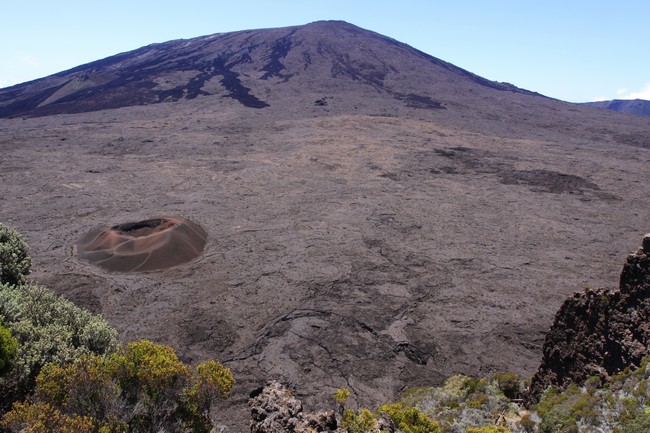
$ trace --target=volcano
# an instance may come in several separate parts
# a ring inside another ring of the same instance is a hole
[[[289,384],[309,407],[330,407],[333,391],[344,386],[352,391],[350,401],[370,407],[392,400],[408,387],[438,384],[450,375],[510,371],[530,375],[540,363],[544,336],[564,298],[581,287],[615,287],[621,259],[636,246],[640,234],[649,232],[650,128],[647,119],[555,100],[515,86],[489,80],[389,38],[344,22],[318,22],[302,26],[235,32],[151,45],[0,91],[0,180],[2,187],[0,221],[22,232],[31,247],[34,278],[80,305],[103,314],[125,340],[146,338],[172,345],[187,362],[217,358],[233,370],[237,383],[233,396],[217,411],[235,431],[247,430],[246,396],[270,378]],[[166,228],[159,214],[194,223],[202,230],[196,253],[165,267],[145,269],[130,263],[124,269],[143,272],[115,272],[86,261],[80,240],[102,226],[115,238],[134,228]]]
[[[294,93],[324,95],[332,93],[371,92],[401,101],[403,106],[444,110],[444,105],[433,97],[449,96],[449,89],[462,85],[473,87],[481,86],[497,90],[528,93],[511,85],[489,81],[396,41],[343,22],[318,22],[310,25],[270,30],[237,32],[155,44],[84,65],[43,79],[9,88],[0,93],[0,116],[7,117],[73,113],[216,96],[232,98],[248,108],[264,109],[274,104],[283,105],[283,98]]]

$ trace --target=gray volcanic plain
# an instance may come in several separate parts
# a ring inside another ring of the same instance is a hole
[[[185,361],[196,362],[216,357],[232,369],[238,385],[231,400],[219,404],[216,418],[236,431],[247,431],[247,394],[271,378],[290,385],[309,408],[332,407],[331,395],[338,387],[349,387],[355,402],[370,407],[395,399],[404,388],[439,384],[448,375],[511,371],[530,376],[539,364],[544,336],[564,298],[585,286],[616,287],[622,261],[650,228],[650,125],[648,119],[554,100],[507,84],[489,81],[386,37],[340,22],[320,22],[298,27],[230,33],[153,45],[0,91],[0,221],[22,232],[30,246],[35,279],[82,306],[103,315],[125,341],[146,338],[173,346]],[[188,218],[208,232],[204,253],[190,262],[162,270],[134,273],[108,272],[78,257],[78,241],[93,230],[166,216]]]

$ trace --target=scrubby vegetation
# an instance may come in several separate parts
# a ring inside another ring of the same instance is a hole
[[[449,377],[442,387],[412,389],[405,393],[401,401],[403,406],[417,408],[423,413],[440,424],[440,431],[444,433],[465,433],[468,428],[490,428],[498,424],[510,427],[526,413],[517,402],[513,402],[511,398],[517,397],[518,390],[523,386],[523,382],[513,374],[504,375],[497,375],[487,378],[472,378],[460,375]]]
[[[434,421],[424,414],[417,407],[403,407],[400,403],[381,406],[378,411],[380,413],[385,413],[392,420],[396,427],[405,433],[437,433],[441,431],[438,423]]]
[[[460,375],[449,378],[442,387],[412,389],[404,394],[401,400],[402,407],[419,409],[421,413],[438,422],[442,433],[499,433],[503,432],[522,433],[636,433],[650,432],[650,374],[649,361],[645,360],[638,369],[625,371],[604,384],[596,377],[589,380],[582,386],[573,385],[565,390],[551,388],[546,391],[539,402],[528,410],[522,407],[516,397],[524,388],[526,383],[512,374],[499,374],[486,378],[472,378]]]
[[[48,432],[80,432],[109,433],[178,431],[204,433],[211,431],[210,407],[215,398],[226,398],[235,384],[231,372],[217,361],[208,361],[193,368],[181,362],[171,348],[145,340],[121,346],[117,343],[117,332],[101,318],[27,279],[31,263],[25,244],[18,233],[0,224],[0,431],[33,433]]]
[[[589,380],[582,386],[573,385],[565,390],[549,388],[537,404],[528,409],[524,408],[518,398],[528,384],[513,373],[497,374],[484,378],[473,378],[460,375],[452,376],[440,387],[411,389],[404,394],[399,403],[381,406],[374,414],[370,411],[345,409],[341,425],[351,433],[376,431],[376,421],[382,414],[386,414],[401,431],[408,433],[423,432],[442,433],[650,433],[650,360],[645,360],[638,369],[625,371],[604,384],[596,377]]]
[[[33,391],[36,378],[42,367],[49,363],[62,364],[70,362],[86,354],[102,355],[113,352],[117,348],[116,331],[107,324],[102,318],[76,306],[68,300],[56,295],[47,289],[32,283],[26,283],[19,285],[0,285],[0,318],[2,325],[10,330],[17,343],[17,351],[11,369],[4,375],[0,385],[0,389],[4,394],[13,395],[17,398],[25,397]]]
[[[28,247],[27,243],[23,241],[21,235],[16,231],[0,223],[0,284],[6,284],[13,285],[20,284],[26,281],[27,276],[30,272],[31,260],[28,254]]]
[[[182,363],[171,348],[145,340],[128,344],[109,356],[84,355],[62,366],[50,363],[43,367],[38,377],[35,392],[31,402],[18,404],[4,417],[3,426],[16,433],[26,427],[34,427],[44,418],[54,418],[63,425],[70,423],[83,425],[84,431],[109,432],[145,432],[174,431],[209,432],[212,427],[210,416],[210,405],[215,397],[227,397],[234,383],[230,370],[215,361],[206,362],[193,369]]]
[[[12,337],[10,330],[1,325],[0,326],[0,376],[3,376],[11,370],[13,361],[16,355],[17,349],[17,340]]]
[[[638,369],[626,371],[614,377],[602,387],[598,378],[593,378],[580,387],[573,385],[563,392],[553,388],[546,391],[539,403],[533,407],[541,419],[539,431],[543,433],[560,431],[577,432],[612,432],[616,433],[633,432],[648,432],[650,423],[649,388],[648,383],[650,372],[649,367],[647,358]]]
[[[346,388],[341,388],[335,392],[334,399],[343,408],[341,419],[341,426],[343,430],[349,433],[360,433],[367,432],[382,431],[382,417],[387,417],[391,420],[395,427],[404,433],[439,433],[440,429],[439,424],[424,414],[417,407],[404,407],[399,403],[382,405],[374,414],[369,410],[365,409],[353,410],[348,408],[344,408],[345,403],[351,392]]]

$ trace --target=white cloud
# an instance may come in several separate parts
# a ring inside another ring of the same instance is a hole
[[[34,68],[41,68],[41,64],[31,55],[27,54],[21,57],[21,61],[26,64]]]
[[[619,95],[619,99],[641,99],[650,100],[650,82],[647,82],[641,90],[637,91],[626,91]]]
[[[621,89],[617,89],[616,94],[619,96],[626,94],[628,91],[628,89],[626,88],[619,88]]]

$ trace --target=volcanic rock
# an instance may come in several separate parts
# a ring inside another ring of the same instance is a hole
[[[448,375],[512,371],[529,376],[539,365],[544,337],[559,307],[576,286],[614,287],[621,269],[610,258],[630,249],[647,225],[650,148],[650,124],[643,118],[557,101],[508,84],[487,80],[390,38],[341,22],[320,22],[288,28],[252,30],[156,44],[0,91],[0,220],[24,233],[29,245],[36,280],[104,316],[125,341],[146,338],[170,345],[189,363],[217,358],[232,370],[238,384],[217,412],[233,431],[248,429],[247,395],[271,379],[292,384],[302,402],[317,409],[330,407],[335,389],[350,388],[350,404],[373,408],[396,399],[405,388],[440,384]],[[180,215],[202,226],[208,233],[203,254],[183,264],[150,272],[112,272],[96,266],[76,255],[79,239],[91,230],[153,219],[151,215]]]
[[[207,233],[198,225],[186,219],[175,217],[161,217],[142,221],[119,224],[108,228],[94,230],[84,235],[77,245],[79,257],[110,271],[126,272],[147,271],[169,268],[196,258],[201,254],[206,243]]]
[[[532,379],[529,398],[531,402],[536,401],[547,387],[551,385],[564,388],[571,384],[581,384],[590,377],[596,376],[605,381],[612,375],[620,372],[626,368],[638,367],[643,357],[647,355],[650,348],[650,254],[643,248],[628,257],[621,274],[619,290],[614,292],[603,289],[594,290],[588,289],[583,293],[576,293],[562,305],[545,340],[542,363]],[[648,237],[644,237],[644,247]]]
[[[151,45],[84,65],[41,79],[0,90],[0,117],[38,116],[62,113],[75,113],[130,106],[152,104],[209,97],[230,98],[249,108],[263,109],[280,103],[279,97],[302,88],[306,94],[329,95],[354,90],[387,96],[405,107],[425,109],[444,109],[445,105],[436,99],[440,90],[457,81],[480,87],[525,94],[532,93],[509,84],[490,81],[394,40],[343,22],[317,22],[307,26],[218,34]],[[328,106],[327,96],[323,96],[311,105]],[[431,73],[437,77],[434,81],[427,78]]]
[[[258,392],[254,393],[249,402],[251,410],[251,433],[280,433],[291,432],[300,433],[331,432],[337,430],[337,421],[333,411],[312,414],[304,413],[302,403],[283,385],[276,381],[271,381]]]

